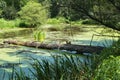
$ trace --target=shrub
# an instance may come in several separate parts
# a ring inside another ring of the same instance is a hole
[[[20,16],[21,20],[27,24],[31,25],[32,27],[39,26],[41,24],[45,23],[46,19],[47,19],[47,15],[48,15],[45,7],[43,6],[39,3],[33,1],[29,1],[24,7],[22,7],[21,11],[18,12],[18,13]]]
[[[58,17],[60,18],[55,18],[49,19],[47,20],[47,24],[55,24],[66,23],[68,20],[62,17]]]
[[[9,20],[12,20],[16,18],[17,14],[16,15],[17,12],[14,7],[12,7],[8,6],[10,7],[5,7],[2,12],[2,17]]]
[[[22,21],[21,21],[19,25],[19,27],[24,28],[29,28],[30,26],[30,25]]]
[[[102,65],[99,65],[97,70],[96,71],[95,80],[119,80],[120,78],[120,56],[116,57],[111,56],[109,59],[105,59],[101,64]]]
[[[0,28],[12,28],[19,27],[20,20],[18,19],[14,20],[10,20],[0,19]]]

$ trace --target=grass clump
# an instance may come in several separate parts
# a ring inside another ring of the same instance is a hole
[[[47,24],[55,24],[66,23],[68,20],[62,17],[57,17],[59,18],[55,18],[49,19],[47,20]]]
[[[50,61],[46,59],[40,60],[36,59],[32,59],[34,60],[34,63],[31,64],[32,68],[28,70],[30,70],[29,74],[30,73],[31,74],[32,72],[32,75],[28,76],[25,76],[24,74],[24,76],[20,73],[26,73],[24,72],[20,72],[14,73],[16,80],[25,80],[27,79],[23,79],[23,77],[28,79],[29,80],[92,80],[93,77],[92,76],[93,74],[91,73],[95,70],[91,69],[91,64],[89,64],[90,59],[89,61],[89,59],[82,61],[80,57],[78,56],[73,56],[63,55],[61,56],[52,56],[52,61]]]
[[[12,20],[8,21],[10,20],[0,19],[0,27],[1,29],[8,28],[12,28],[19,27],[20,20],[19,19],[13,20]]]
[[[34,34],[34,38],[37,42],[38,41],[42,43],[44,41],[46,36],[45,31],[39,30],[37,31],[35,31]]]

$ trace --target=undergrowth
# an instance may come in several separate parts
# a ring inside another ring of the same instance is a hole
[[[0,27],[1,29],[8,28],[12,28],[19,27],[20,20],[18,19],[14,20],[10,20],[0,19]]]

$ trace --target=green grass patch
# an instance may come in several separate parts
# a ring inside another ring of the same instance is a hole
[[[68,20],[62,17],[57,17],[59,18],[55,18],[49,19],[47,20],[47,24],[55,24],[66,23]]]
[[[0,27],[1,29],[8,28],[12,28],[19,27],[20,20],[18,19],[14,20],[10,20],[0,19]]]

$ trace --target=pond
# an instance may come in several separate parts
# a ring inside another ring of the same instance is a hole
[[[35,61],[32,60],[32,58],[39,59],[39,60],[42,59],[49,59],[47,60],[52,61],[52,59],[51,55],[56,56],[61,56],[63,54],[70,54],[73,52],[67,51],[60,51],[56,49],[57,50],[49,50],[33,48],[22,46],[18,46],[5,44],[7,45],[3,48],[0,48],[0,73],[4,74],[4,71],[6,75],[7,74],[5,78],[6,78],[5,80],[8,79],[8,73],[11,73],[13,66],[14,65],[19,72],[19,67],[20,67],[26,72],[30,71],[28,69],[28,68],[32,67],[28,64]],[[83,32],[79,32],[73,36],[69,36],[60,31],[52,31],[46,32],[46,38],[45,42],[48,43],[57,43],[61,44],[66,42],[63,40],[62,42],[59,40],[67,38],[68,39],[72,41],[72,44],[87,45],[99,46],[103,46],[107,47],[111,45],[114,40],[117,40],[117,38],[113,37],[100,36],[96,36],[92,37],[94,33],[95,34],[98,34],[90,28],[89,30],[87,27],[87,31]],[[21,36],[12,38],[5,38],[4,40],[12,39],[21,40],[23,41],[34,40],[32,35],[27,34],[29,35],[25,36]],[[84,56],[83,55],[79,55],[82,61],[84,58]],[[0,75],[0,80],[3,80],[2,77],[5,75]],[[3,39],[2,39],[0,40],[2,43]],[[92,42],[91,40],[92,38]]]

